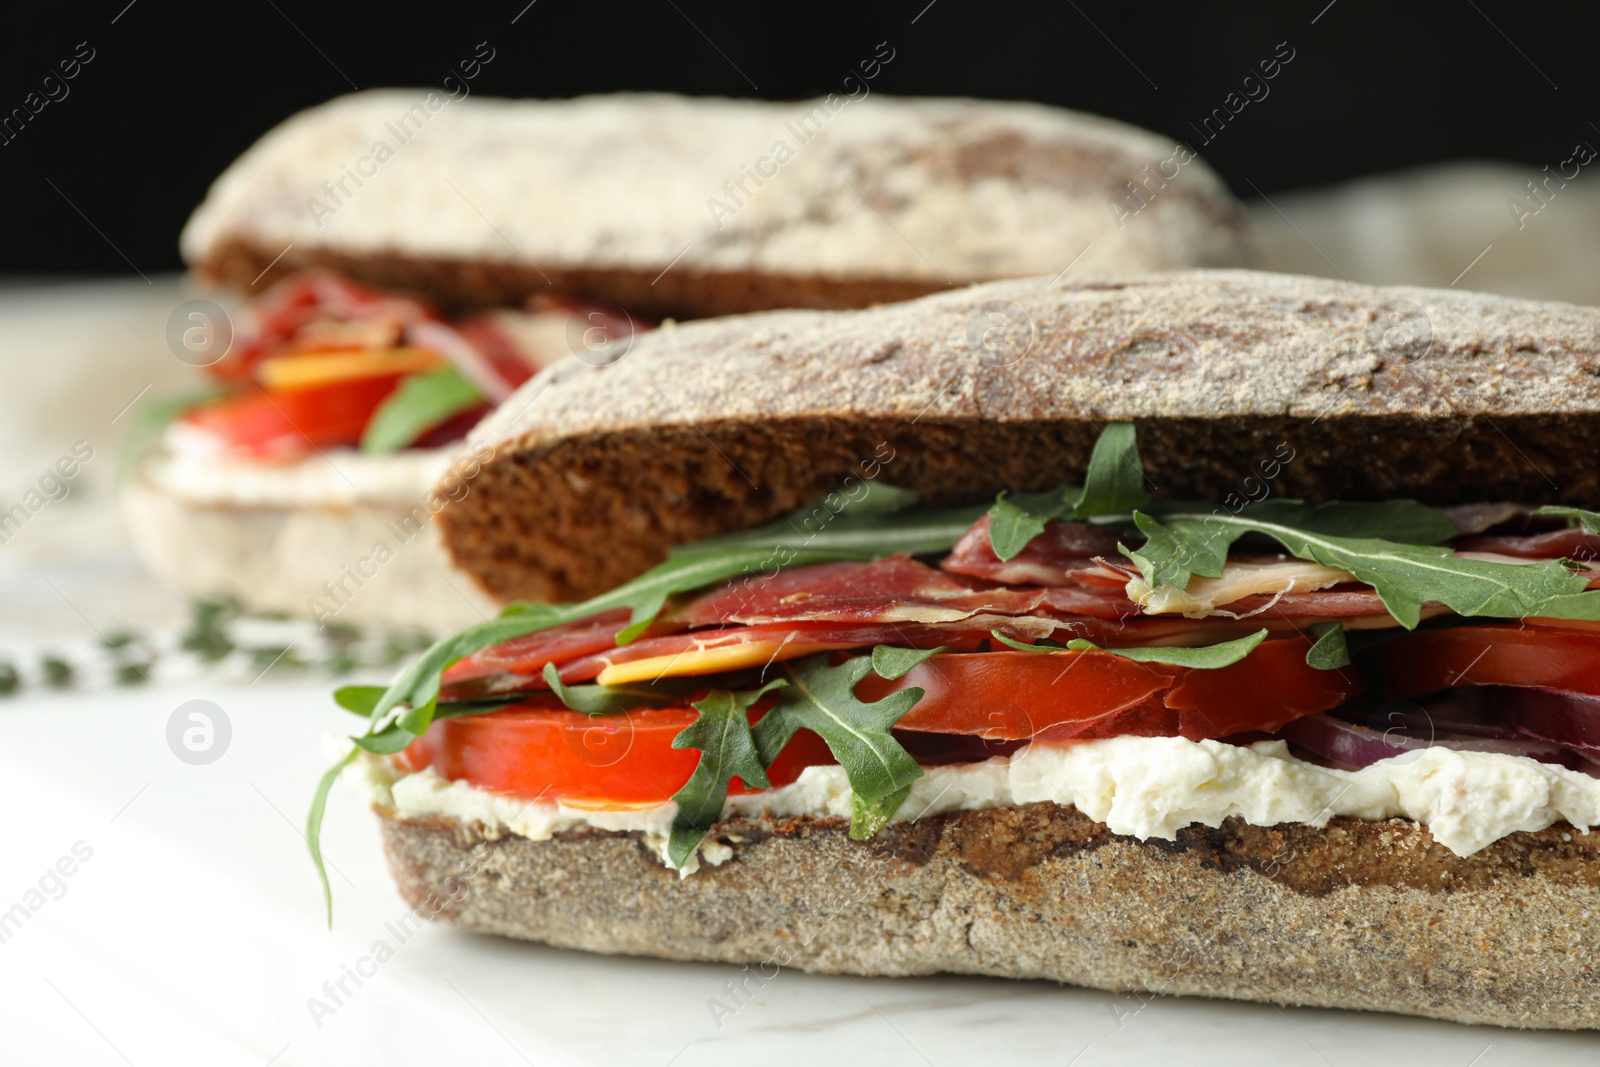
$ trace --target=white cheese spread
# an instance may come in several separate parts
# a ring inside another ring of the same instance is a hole
[[[1032,743],[1013,755],[973,764],[928,768],[893,819],[902,821],[948,813],[1046,801],[1073,806],[1118,834],[1171,840],[1182,827],[1197,824],[1216,827],[1235,815],[1256,826],[1298,822],[1320,827],[1336,815],[1376,820],[1400,816],[1428,827],[1436,841],[1464,857],[1514,832],[1540,830],[1564,820],[1583,832],[1600,822],[1600,778],[1516,756],[1434,748],[1404,754],[1353,772],[1326,768],[1292,757],[1281,740],[1244,747],[1211,741],[1131,736],[1067,744]],[[387,760],[363,755],[346,774],[372,802],[402,818],[443,816],[539,841],[574,828],[640,832],[662,857],[676,806],[671,803],[644,809],[595,811],[489,793],[467,783],[446,781],[430,769],[410,774],[396,771]],[[792,785],[727,799],[723,816],[850,816],[851,793],[842,767],[808,767]],[[730,855],[725,845],[708,840],[700,858],[718,864]]]
[[[455,454],[451,449],[412,449],[372,456],[347,448],[332,448],[288,462],[267,462],[226,455],[209,436],[178,421],[167,427],[162,450],[148,458],[142,469],[143,476],[154,485],[187,500],[243,506],[290,507],[355,505],[372,502],[421,503],[448,469]]]

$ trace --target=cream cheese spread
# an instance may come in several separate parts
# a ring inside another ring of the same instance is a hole
[[[205,503],[223,503],[241,506],[292,507],[353,505],[375,502],[421,503],[450,466],[454,453],[451,449],[410,449],[370,456],[349,448],[329,449],[290,462],[274,463],[227,456],[208,436],[179,422],[170,425],[163,438],[163,450],[148,459],[141,472],[151,483],[182,498]]]
[[[1197,824],[1216,827],[1234,815],[1255,826],[1297,822],[1320,827],[1336,815],[1376,820],[1401,816],[1428,827],[1435,839],[1459,856],[1467,856],[1514,832],[1541,830],[1563,820],[1583,832],[1600,822],[1600,778],[1522,757],[1434,748],[1403,754],[1354,771],[1325,768],[1292,756],[1282,741],[1265,741],[1246,747],[1211,741],[1128,736],[1076,743],[1028,745],[1013,755],[971,764],[928,768],[893,819],[900,822],[952,812],[1042,802],[1073,806],[1118,834],[1171,840],[1182,827]],[[363,755],[346,774],[372,802],[402,818],[447,817],[539,841],[578,827],[618,832],[638,831],[663,858],[675,804],[628,810],[589,810],[495,794],[463,782],[446,781],[430,769],[407,775],[384,759]],[[722,815],[850,817],[851,793],[842,767],[816,766],[805,769],[793,784],[727,799]],[[699,858],[716,865],[731,854],[724,844],[708,839]],[[693,858],[684,873],[699,868]]]

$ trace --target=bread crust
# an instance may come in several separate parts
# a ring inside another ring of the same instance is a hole
[[[820,131],[802,139],[804,121],[823,101],[781,103],[625,93],[563,101],[469,99],[422,107],[428,90],[355,93],[298,114],[265,136],[220,177],[182,235],[184,258],[203,275],[245,287],[309,266],[332,266],[373,284],[414,289],[455,305],[518,304],[537,294],[572,294],[616,303],[645,314],[687,317],[796,306],[861,306],[989,279],[1063,270],[1126,272],[1246,262],[1243,214],[1220,180],[1199,160],[1186,161],[1170,180],[1148,178],[1178,147],[1171,141],[1109,120],[1034,104],[871,96],[833,110]],[[386,158],[372,163],[379,142],[389,146]]]
[[[893,976],[943,972],[1054,980],[1087,987],[1394,1012],[1462,1022],[1551,1029],[1600,1028],[1600,967],[1592,948],[1600,934],[1600,834],[1581,834],[1564,825],[1511,835],[1467,858],[1454,856],[1414,822],[1335,818],[1324,829],[1306,825],[1190,827],[1171,842],[1120,837],[1072,808],[1031,803],[891,824],[870,842],[851,842],[841,820],[798,818],[724,821],[711,831],[733,856],[682,880],[636,835],[579,830],[545,840],[486,836],[482,827],[439,818],[405,821],[378,810],[388,863],[407,904],[460,928],[596,952],[752,965],[743,973],[772,978],[778,965],[816,972]]]
[[[691,323],[639,337],[625,357],[607,368],[569,361],[538,376],[473,432],[474,443],[497,449],[467,502],[444,515],[446,541],[457,562],[500,598],[571,599],[607,590],[661,560],[669,546],[767,522],[866,475],[920,491],[931,501],[980,501],[1000,490],[1035,490],[1079,479],[1099,430],[1109,420],[1136,420],[1151,483],[1161,496],[1243,501],[1261,492],[1315,500],[1414,497],[1435,502],[1486,499],[1593,504],[1600,496],[1591,440],[1600,428],[1600,310],[1444,290],[1372,286],[1244,271],[1192,271],[1110,281],[1013,280],[855,312],[788,311]],[[983,340],[995,317],[1020,328],[1017,358],[999,359]]]

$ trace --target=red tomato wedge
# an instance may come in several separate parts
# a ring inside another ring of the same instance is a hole
[[[575,806],[604,807],[649,806],[667,801],[688,781],[701,756],[697,750],[671,748],[672,740],[698,717],[687,705],[638,710],[617,716],[592,717],[551,705],[550,698],[534,698],[526,703],[492,714],[438,720],[406,750],[405,759],[416,769],[431,765],[444,778],[466,781],[496,793],[566,802]],[[767,770],[773,786],[792,783],[806,766],[836,762],[821,738],[802,729]],[[729,793],[748,792],[735,780]]]
[[[326,385],[295,389],[267,390],[257,388],[195,408],[184,417],[187,422],[216,436],[228,445],[263,459],[295,457],[325,446],[356,445],[374,412],[397,387],[402,375],[352,379]]]
[[[916,685],[926,693],[898,724],[900,730],[975,735],[993,740],[1100,738],[1129,734],[1144,736],[1182,736],[1196,741],[1250,731],[1270,732],[1289,721],[1335,707],[1362,690],[1354,671],[1318,671],[1304,662],[1311,641],[1300,638],[1266,640],[1242,661],[1220,669],[1202,670],[1138,662],[1103,651],[1038,653],[998,652],[935,656],[892,683],[870,674],[856,689],[861,699],[872,700]]]
[[[1600,632],[1589,630],[1563,630],[1554,626],[1472,625],[1411,633],[1378,644],[1359,657],[1363,670],[1380,676],[1387,695],[1418,696],[1453,686],[1484,685],[1531,687],[1600,696]]]

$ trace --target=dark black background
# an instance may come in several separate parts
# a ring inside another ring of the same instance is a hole
[[[1031,99],[1106,114],[1191,142],[1244,197],[1438,160],[1472,157],[1523,161],[1535,172],[1566,157],[1580,139],[1599,143],[1595,17],[1585,5],[1459,2],[1398,4],[1356,0],[1210,5],[1066,2],[1036,5],[950,0],[860,4],[654,0],[626,5],[560,0],[412,5],[330,3],[326,0],[238,0],[230,4],[99,0],[6,14],[0,37],[0,114],[8,113],[85,39],[96,53],[61,101],[47,105],[0,154],[0,195],[6,208],[0,272],[146,272],[177,268],[176,233],[217,173],[264,131],[296,110],[358,87],[437,84],[483,40],[497,53],[472,88],[483,95],[558,96],[632,88],[791,99],[836,90],[855,64],[886,39],[897,54],[872,87],[881,92]],[[1271,87],[1204,148],[1192,128],[1285,40],[1296,54]]]

